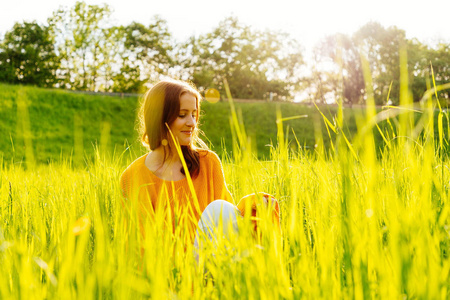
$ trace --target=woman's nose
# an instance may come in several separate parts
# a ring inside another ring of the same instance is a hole
[[[196,121],[195,117],[190,116],[190,118],[189,116],[186,124],[188,125],[186,126],[194,127],[196,123]]]

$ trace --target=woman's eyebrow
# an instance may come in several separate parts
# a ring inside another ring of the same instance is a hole
[[[189,109],[180,109],[180,111],[189,111]],[[196,109],[193,110],[194,112],[198,110]]]

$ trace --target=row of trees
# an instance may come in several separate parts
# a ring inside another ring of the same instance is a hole
[[[175,44],[164,20],[155,16],[149,26],[134,22],[127,26],[112,26],[110,20],[111,10],[108,6],[87,5],[83,2],[77,2],[72,9],[61,9],[54,13],[45,26],[34,23],[16,23],[11,31],[7,32],[0,44],[0,81],[79,90],[133,93],[141,91],[145,83],[166,75],[192,81],[201,89],[213,87],[223,91],[223,79],[227,78],[233,95],[238,98],[264,99],[271,95],[282,100],[287,100],[300,81],[300,76],[292,76],[303,62],[298,45],[286,35],[281,36],[270,31],[260,32],[243,25],[233,18],[224,19],[214,31],[198,37],[193,37],[184,43]]]
[[[433,74],[436,85],[450,82],[450,45],[445,43],[439,43],[436,48],[431,48],[421,43],[416,39],[406,39],[405,31],[395,27],[385,28],[378,23],[369,22],[352,35],[337,34],[324,38],[314,49],[313,61],[311,75],[306,81],[305,87],[309,93],[309,97],[323,102],[329,97],[335,98],[342,94],[344,102],[349,104],[364,103],[366,96],[366,81],[364,77],[364,63],[372,79],[374,99],[377,104],[399,104],[400,82],[402,59],[407,66],[407,74],[403,74],[408,79],[409,87],[414,101],[419,101],[427,89],[433,86]],[[449,101],[449,91],[440,92],[439,98],[445,101]]]
[[[342,95],[345,103],[364,103],[366,92],[362,62],[367,59],[373,81],[375,98],[378,105],[389,101],[396,105],[399,95],[400,59],[401,48],[407,55],[410,86],[415,100],[420,99],[430,79],[430,62],[432,63],[437,84],[449,82],[450,46],[442,43],[436,48],[431,48],[415,40],[406,39],[404,31],[393,27],[387,29],[376,23],[368,23],[351,36],[339,34],[327,37],[314,48],[312,61],[306,63],[299,43],[283,32],[257,31],[241,23],[235,18],[226,18],[211,32],[190,39],[182,43],[175,43],[169,31],[166,21],[156,16],[148,26],[134,22],[126,26],[115,26],[111,24],[111,10],[109,6],[88,5],[78,1],[73,8],[56,10],[48,21],[48,26],[35,23],[17,23],[0,41],[0,82],[31,84],[39,86],[81,90],[131,93],[141,92],[147,81],[155,81],[162,76],[170,76],[193,81],[201,90],[215,86],[224,95],[223,81],[227,79],[234,98],[292,100],[294,94],[301,92],[307,100],[326,102]],[[440,97],[448,99],[449,94],[444,91]],[[387,97],[391,85],[389,100]]]

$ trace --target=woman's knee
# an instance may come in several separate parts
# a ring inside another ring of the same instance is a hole
[[[238,215],[240,218],[240,213],[237,207],[231,203],[224,200],[215,200],[208,205],[203,212],[200,219],[199,224],[199,228],[209,228],[218,227],[221,223],[226,233],[229,223],[233,223],[232,224],[233,229],[237,231],[237,221]]]

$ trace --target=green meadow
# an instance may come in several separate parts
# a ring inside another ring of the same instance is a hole
[[[0,183],[0,299],[7,299],[206,299],[448,299],[450,295],[450,162],[447,155],[449,117],[430,91],[419,106],[412,107],[406,89],[401,90],[401,108],[380,109],[374,107],[370,96],[364,109],[309,107],[286,103],[203,103],[201,127],[212,146],[222,157],[226,181],[235,199],[257,191],[269,192],[280,201],[282,236],[272,228],[267,212],[262,210],[258,216],[262,233],[256,237],[251,235],[249,215],[241,223],[239,235],[230,240],[219,239],[216,244],[206,244],[196,262],[193,246],[181,243],[183,232],[178,225],[172,230],[162,214],[146,226],[147,239],[142,240],[134,213],[126,221],[119,185],[119,177],[125,166],[143,153],[135,130],[138,99],[74,94],[63,91],[4,85],[0,85],[0,149],[2,157]]]
[[[47,163],[51,161],[61,161],[61,157],[74,156],[93,159],[95,147],[107,147],[108,151],[121,152],[130,146],[138,151],[142,151],[136,129],[136,119],[140,99],[136,97],[119,97],[79,94],[62,91],[0,84],[0,98],[2,102],[0,110],[0,127],[6,138],[0,140],[0,153],[5,161],[21,161],[25,158],[24,139],[24,132],[30,132],[35,159],[39,163]],[[269,145],[277,142],[276,110],[278,106],[285,116],[304,116],[304,118],[291,120],[285,125],[290,126],[291,140],[295,140],[294,131],[300,143],[305,149],[313,149],[315,144],[314,125],[322,127],[317,108],[290,103],[256,103],[237,103],[236,107],[248,130],[248,138],[251,142],[252,151],[261,158],[269,158],[270,150]],[[204,133],[202,137],[209,146],[220,154],[225,154],[227,149],[231,150],[233,145],[232,132],[230,128],[230,104],[223,101],[213,104],[203,100],[200,127]],[[22,102],[27,115],[24,119],[18,106]],[[330,145],[328,137],[324,131],[321,135],[327,145]],[[326,109],[328,116],[334,114],[337,108]],[[30,127],[24,130],[24,126]]]
[[[95,149],[102,147],[105,151],[119,153],[130,148],[138,154],[145,150],[140,145],[136,120],[140,98],[134,97],[118,97],[82,94],[53,89],[47,89],[0,84],[0,131],[2,135],[0,142],[0,155],[4,162],[24,163],[26,155],[25,135],[28,134],[34,160],[38,163],[60,162],[64,160],[71,160],[82,166],[86,160],[92,160],[95,156]],[[336,122],[338,106],[320,106],[320,111],[313,105],[304,105],[292,103],[254,102],[250,103],[235,103],[235,110],[241,126],[245,126],[249,152],[261,159],[270,159],[271,145],[277,145],[277,110],[286,119],[283,123],[289,146],[295,150],[304,150],[313,152],[316,146],[323,144],[327,151],[332,148],[331,142],[335,138],[329,134],[320,112],[324,114],[332,123]],[[231,108],[227,101],[212,103],[203,100],[200,124],[203,133],[202,137],[209,146],[221,156],[232,154],[234,141],[230,122]],[[351,141],[357,131],[356,118],[363,118],[364,108],[343,108],[344,125],[342,129]],[[373,132],[379,154],[385,143],[380,132],[376,128]],[[394,118],[391,122],[382,121],[378,124],[382,132],[398,126]],[[437,136],[438,112],[435,112],[434,129]],[[448,134],[448,120],[444,119],[444,134]],[[421,113],[414,113],[417,120],[421,117]]]

